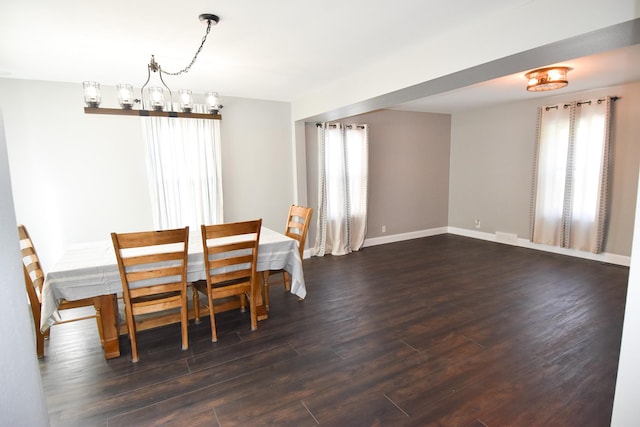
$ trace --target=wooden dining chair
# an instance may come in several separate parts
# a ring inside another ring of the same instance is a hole
[[[44,340],[49,334],[49,330],[44,335],[41,331],[41,319],[42,289],[44,284],[45,276],[38,256],[35,247],[26,227],[23,225],[18,225],[18,232],[19,235],[26,289],[33,316],[36,339],[36,348],[38,358],[44,358]],[[89,315],[77,316],[56,321],[56,324],[60,324],[88,319],[95,317],[101,342],[103,343],[103,337],[102,324],[99,306],[95,305],[92,298],[85,299],[73,301],[61,300],[58,307],[58,311],[68,310],[82,307],[93,306],[95,310],[94,314]]]
[[[286,224],[285,235],[296,240],[297,240],[301,262],[303,260],[304,248],[307,234],[313,211],[313,209],[301,206],[291,205],[288,215]],[[282,269],[280,270],[269,270],[263,272],[263,281],[265,304],[266,309],[269,310],[269,286],[283,284],[285,291],[290,290],[291,283],[289,273]],[[272,278],[275,275],[282,275],[274,281]]]
[[[132,362],[139,362],[136,335],[136,331],[173,323],[181,322],[182,350],[188,349],[187,267],[189,227],[170,230],[111,234],[122,283],[126,323],[132,349]],[[155,316],[145,316],[155,312]]]
[[[257,330],[257,318],[255,297],[259,278],[256,272],[256,267],[262,219],[215,225],[201,226],[206,280],[192,283],[196,290],[194,306],[199,307],[197,292],[201,292],[207,296],[207,306],[209,313],[213,343],[217,341],[217,334],[215,320],[215,313],[223,310],[215,305],[216,300],[231,298],[240,298],[240,304],[243,311],[248,297],[250,309],[251,330]]]

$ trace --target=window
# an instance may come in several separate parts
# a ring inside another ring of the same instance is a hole
[[[609,149],[609,120],[612,98],[608,98],[541,108],[538,132],[537,152],[535,172],[532,235],[533,242],[599,253],[602,249],[607,200]]]
[[[223,222],[219,120],[209,120],[150,117],[143,119],[144,135],[147,143],[148,175],[154,215],[154,224],[157,229],[168,229],[189,226],[196,229],[202,224],[215,224]]]

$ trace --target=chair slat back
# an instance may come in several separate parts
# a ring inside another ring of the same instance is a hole
[[[188,252],[188,227],[180,229],[129,233],[111,234],[114,247],[123,284],[123,293],[129,293],[131,297],[164,292],[174,290],[186,289],[186,279]]]
[[[233,280],[239,282],[252,282],[255,276],[262,219],[257,220],[204,226],[201,227],[204,254],[206,263],[206,275],[209,286]]]
[[[41,300],[42,287],[44,283],[44,275],[39,258],[27,229],[24,225],[18,225],[18,231],[19,237],[26,285],[30,300],[34,297],[30,294],[35,292],[36,301],[40,302]]]
[[[288,216],[285,234],[290,237],[298,241],[298,247],[301,259],[303,258],[304,248],[307,234],[313,211],[313,209],[311,208],[301,206],[291,205]]]

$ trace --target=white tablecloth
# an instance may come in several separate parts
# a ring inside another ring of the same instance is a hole
[[[114,249],[111,240],[100,241],[73,245],[47,274],[43,288],[41,322],[41,328],[44,333],[58,318],[57,308],[61,299],[75,300],[123,292]],[[305,298],[306,294],[302,265],[297,245],[297,241],[263,226],[260,236],[257,267],[257,271],[284,269],[292,275],[291,292],[301,298]],[[199,229],[190,231],[187,281],[192,282],[205,279],[204,259],[200,233]]]

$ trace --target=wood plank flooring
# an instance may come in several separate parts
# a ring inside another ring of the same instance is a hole
[[[366,248],[349,256],[307,259],[304,264],[308,295],[304,302],[276,287],[271,290],[271,316],[251,333],[248,315],[238,312],[223,313],[217,318],[219,342],[211,343],[208,319],[190,327],[190,348],[181,352],[179,326],[175,325],[139,333],[140,363],[131,364],[128,337],[121,337],[122,358],[106,361],[99,345],[95,323],[91,320],[55,326],[45,348],[46,356],[40,365],[52,426],[136,426],[141,425],[210,426],[459,426],[463,427],[526,426],[606,426],[610,424],[628,276],[628,268],[450,235],[443,235]]]

